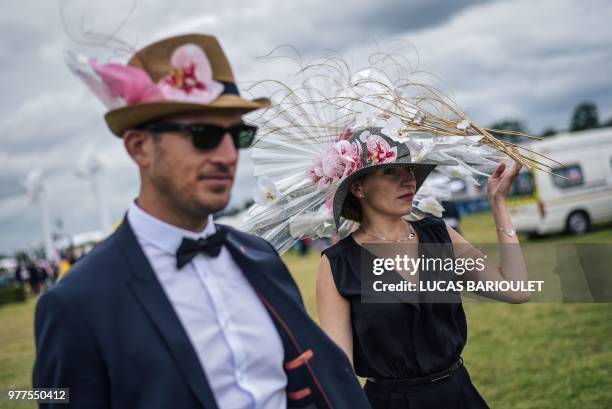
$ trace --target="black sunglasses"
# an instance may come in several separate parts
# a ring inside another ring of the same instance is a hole
[[[234,144],[237,149],[246,148],[250,147],[253,143],[258,127],[241,122],[228,128],[212,124],[200,123],[191,124],[169,123],[161,122],[159,123],[149,123],[139,128],[146,131],[157,133],[164,132],[180,132],[190,134],[193,145],[198,149],[206,151],[216,148],[221,142],[225,134],[229,133],[232,137]]]

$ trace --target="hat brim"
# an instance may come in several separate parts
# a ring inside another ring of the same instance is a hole
[[[268,98],[259,98],[252,100],[248,100],[236,95],[230,94],[221,95],[221,96],[209,104],[200,104],[170,101],[152,102],[122,107],[108,112],[105,116],[106,122],[112,133],[122,138],[124,132],[150,121],[172,115],[195,112],[207,111],[219,109],[237,109],[242,110],[246,113],[257,109],[269,107],[272,104]]]
[[[343,206],[352,184],[357,178],[377,169],[382,169],[404,167],[412,166],[416,181],[416,192],[418,190],[426,178],[437,165],[454,165],[454,162],[419,163],[405,162],[390,162],[388,163],[378,164],[367,166],[356,171],[342,181],[335,192],[333,206],[333,213],[335,225],[337,229],[340,227],[340,219]]]

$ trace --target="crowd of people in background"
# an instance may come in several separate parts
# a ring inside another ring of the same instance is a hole
[[[70,248],[60,252],[59,257],[57,261],[47,260],[43,255],[36,252],[19,252],[13,257],[4,257],[5,263],[0,264],[0,290],[7,288],[19,286],[24,287],[28,295],[33,296],[38,296],[51,286],[60,280],[80,258],[81,258],[94,247],[92,246],[80,251]],[[320,240],[315,243],[309,239],[304,239],[296,242],[294,250],[299,256],[307,256],[312,246],[319,252],[331,244]]]
[[[90,244],[76,248],[70,247],[60,252],[57,261],[50,261],[37,252],[19,252],[12,258],[3,258],[12,261],[9,263],[0,263],[0,289],[17,286],[23,286],[31,296],[38,296],[62,278],[76,262],[94,247],[95,243]],[[292,251],[300,257],[309,256],[311,249],[318,253],[337,242],[337,237],[313,240],[307,238],[296,241]],[[445,209],[444,216],[447,223],[458,230],[460,216],[457,208],[453,202],[445,201],[441,203]]]
[[[20,286],[24,287],[29,295],[34,296],[38,296],[64,276],[73,264],[78,260],[71,248],[61,252],[59,259],[55,261],[48,260],[44,257],[36,253],[29,253],[21,252],[16,254],[14,258],[3,258],[8,261],[3,263],[0,269],[0,289]]]

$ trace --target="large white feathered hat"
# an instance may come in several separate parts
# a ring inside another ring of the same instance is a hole
[[[275,81],[264,81],[273,96],[274,105],[252,121],[261,129],[251,154],[258,185],[254,193],[255,203],[244,215],[240,228],[266,238],[281,253],[291,247],[297,239],[328,237],[338,234],[341,238],[355,229],[357,224],[340,216],[351,181],[355,176],[381,166],[413,166],[419,189],[414,199],[412,218],[421,218],[425,212],[441,215],[442,208],[434,196],[436,189],[421,183],[433,168],[452,178],[458,178],[477,184],[477,175],[489,176],[501,160],[513,159],[530,168],[550,167],[513,149],[517,145],[495,139],[491,131],[518,135],[514,132],[487,129],[474,124],[452,100],[432,86],[411,81],[410,75],[400,75],[403,67],[395,61],[390,65],[388,59],[380,58],[377,63],[353,73],[343,59],[325,57],[300,69],[304,79],[299,87],[290,87]]]

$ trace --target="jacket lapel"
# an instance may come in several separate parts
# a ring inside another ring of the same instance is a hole
[[[234,260],[256,292],[260,297],[268,309],[270,307],[280,315],[286,319],[288,315],[291,315],[290,306],[298,303],[293,294],[295,292],[283,281],[274,279],[275,275],[273,272],[260,270],[264,266],[269,269],[278,261],[276,257],[272,257],[269,252],[265,251],[253,246],[249,246],[243,243],[230,229],[227,234],[226,241],[227,247]]]
[[[131,269],[131,275],[128,283],[142,306],[165,342],[193,392],[205,409],[216,409],[217,407],[211,388],[195,351],[169,300],[163,290],[136,238],[127,220],[125,218],[115,234],[119,247]]]
[[[316,402],[322,406],[332,407],[327,395],[318,380],[312,367],[307,363],[314,354],[318,353],[304,335],[304,331],[309,328],[303,319],[309,320],[308,316],[302,305],[300,297],[292,281],[279,277],[278,272],[272,269],[285,268],[277,257],[253,244],[249,245],[229,229],[226,239],[226,245],[234,260],[241,270],[262,301],[275,325],[283,343],[285,360],[284,369],[288,379],[287,391],[288,403],[300,401]]]

